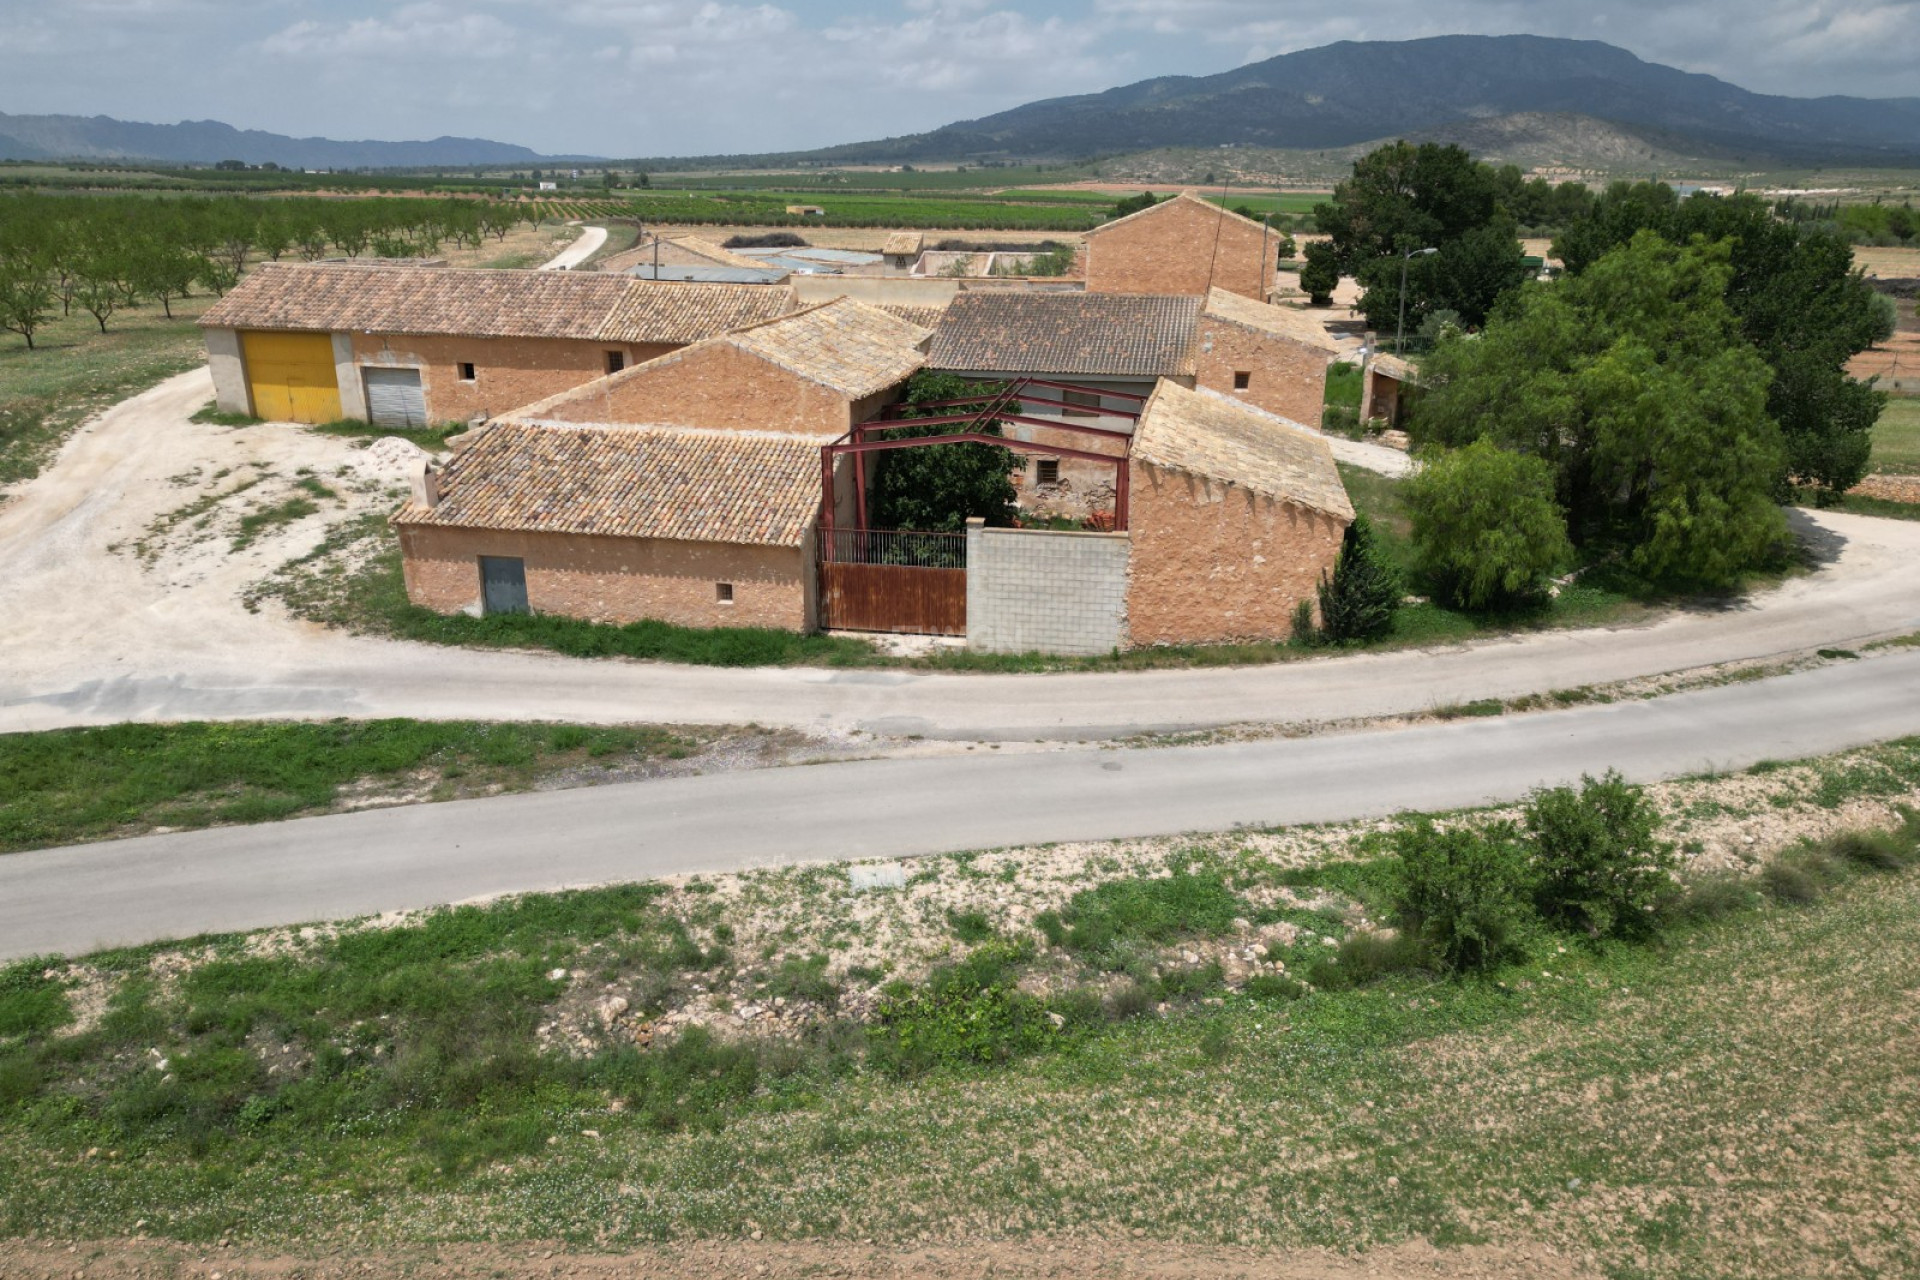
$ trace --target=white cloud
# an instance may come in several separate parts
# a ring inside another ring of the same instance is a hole
[[[258,51],[269,56],[294,59],[373,58],[416,62],[422,59],[457,61],[505,58],[526,51],[526,34],[491,14],[459,11],[443,3],[431,2],[402,5],[390,18],[366,17],[345,22],[297,21],[257,43]]]

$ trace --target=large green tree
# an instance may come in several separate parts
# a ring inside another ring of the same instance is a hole
[[[1772,373],[1743,333],[1725,295],[1732,273],[1727,244],[1676,245],[1643,231],[1575,276],[1554,284],[1530,283],[1510,297],[1481,336],[1446,341],[1425,364],[1427,390],[1414,425],[1422,443],[1459,447],[1481,439],[1547,460],[1576,541],[1621,543],[1638,572],[1668,582],[1720,586],[1775,554],[1785,538],[1785,519],[1773,501],[1773,483],[1785,462],[1781,432],[1766,410]]]
[[[872,455],[868,521],[874,529],[958,533],[970,517],[981,517],[991,526],[1007,527],[1013,523],[1017,493],[1010,476],[1023,465],[1019,455],[1009,448],[970,442],[888,451]],[[970,383],[951,373],[923,371],[912,378],[905,399],[907,416],[944,416],[985,407],[999,385]],[[934,437],[968,430],[968,423],[901,427],[883,433],[883,439]],[[922,404],[970,397],[970,404],[918,410]],[[998,423],[987,424],[985,434],[999,435]]]
[[[1459,146],[1401,142],[1381,147],[1355,162],[1353,175],[1336,186],[1332,201],[1315,207],[1316,225],[1329,239],[1333,261],[1366,288],[1359,306],[1372,327],[1391,330],[1399,321],[1403,266],[1407,283],[1406,322],[1410,332],[1433,310],[1455,310],[1470,328],[1483,324],[1498,297],[1528,276],[1514,218],[1501,203],[1502,187],[1498,171],[1477,162]],[[1436,254],[1403,261],[1404,254],[1424,248],[1438,249]]]
[[[1644,230],[1679,244],[1699,237],[1729,246],[1727,300],[1747,337],[1775,374],[1767,395],[1767,411],[1780,425],[1787,445],[1775,483],[1794,477],[1832,491],[1845,490],[1866,474],[1872,430],[1886,399],[1870,385],[1847,375],[1847,359],[1874,343],[1878,318],[1873,291],[1853,264],[1851,246],[1832,228],[1782,221],[1767,204],[1751,196],[1724,198],[1701,192],[1683,201],[1666,185],[1617,183],[1597,200],[1591,214],[1568,228],[1554,244],[1570,273],[1581,273]]]

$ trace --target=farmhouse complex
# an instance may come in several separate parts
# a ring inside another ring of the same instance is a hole
[[[724,279],[750,268],[694,236],[659,241],[659,268],[573,273],[344,264],[263,267],[203,317],[221,408],[289,422],[360,418],[396,428],[464,422],[446,461],[425,464],[395,521],[410,598],[439,612],[560,614],[599,622],[912,632],[960,637],[982,651],[1100,653],[1131,646],[1283,639],[1335,560],[1353,512],[1317,422],[1336,345],[1312,317],[1269,303],[1275,245],[1262,225],[1180,196],[1091,233],[1084,282],[983,282],[928,301],[913,279],[864,278],[861,290],[805,304],[787,284]],[[1007,495],[912,528],[875,527],[875,513],[936,509],[932,490],[902,508],[894,489],[943,472],[905,465],[929,450],[988,462]],[[898,234],[886,244],[887,271],[901,274],[920,238]]]

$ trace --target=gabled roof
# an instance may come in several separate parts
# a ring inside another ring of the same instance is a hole
[[[1289,339],[1333,353],[1340,351],[1340,345],[1315,317],[1297,309],[1270,305],[1215,287],[1208,291],[1202,313],[1203,318],[1215,318]]]
[[[894,317],[932,332],[936,330],[947,309],[946,304],[915,305],[884,303],[871,304]]]
[[[897,231],[889,235],[884,242],[881,251],[885,256],[916,256],[921,253],[924,242],[924,234],[914,231]]]
[[[1156,212],[1178,207],[1180,202],[1187,202],[1209,212],[1244,224],[1256,230],[1269,230],[1263,224],[1196,196],[1185,190],[1145,208],[1102,224],[1084,234],[1090,237],[1118,226],[1151,216]]]
[[[736,253],[715,242],[694,234],[684,234],[661,237],[663,241],[673,244],[686,252],[708,260],[717,266],[748,268],[762,268],[764,264]],[[644,243],[635,247],[644,249]]]
[[[969,290],[956,295],[935,331],[928,362],[931,367],[961,371],[1133,377],[1187,376],[1195,372],[1194,341],[1202,299],[1189,296]]]
[[[1240,487],[1273,499],[1292,502],[1351,522],[1354,512],[1325,437],[1300,424],[1210,392],[1192,390],[1163,379],[1144,407],[1133,437],[1131,457],[1137,461]]]
[[[763,286],[656,283],[621,275],[581,272],[268,263],[258,266],[198,321],[204,327],[452,336],[555,338],[638,343],[689,343],[794,310],[799,304],[790,289]]]
[[[692,428],[496,422],[448,462],[438,475],[439,502],[430,508],[410,502],[393,517],[397,525],[486,529],[799,547],[820,505],[820,443],[817,438],[766,432],[701,430]]]
[[[932,334],[928,329],[851,298],[840,297],[797,312],[742,329],[718,339],[849,397],[856,400],[900,383],[927,363],[921,347]]]

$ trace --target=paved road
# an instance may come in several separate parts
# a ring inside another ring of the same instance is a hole
[[[1909,652],[1653,700],[1392,731],[1182,749],[1082,750],[881,760],[670,780],[371,811],[267,825],[152,837],[0,857],[0,959],[422,906],[502,893],[802,861],[898,856],[1024,843],[1161,834],[1251,824],[1330,821],[1509,800],[1534,787],[1617,766],[1637,781],[1809,755],[1920,732],[1920,652]]]
[[[586,226],[578,239],[553,258],[541,266],[538,270],[569,270],[581,264],[604,244],[608,235],[606,227]]]

